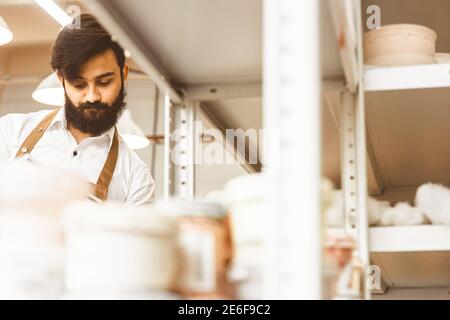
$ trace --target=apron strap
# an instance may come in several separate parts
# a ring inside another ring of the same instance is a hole
[[[119,142],[117,128],[114,131],[113,141],[106,160],[96,184],[92,184],[92,194],[102,201],[106,200],[110,183],[112,179],[115,169],[118,157]],[[36,127],[29,135],[22,144],[16,154],[16,159],[21,157],[33,150],[35,146],[42,137],[61,108],[59,108],[50,112]]]
[[[16,154],[15,159],[20,158],[26,154],[31,152],[37,143],[41,138],[48,128],[58,112],[62,108],[59,108],[52,111],[48,114],[46,116],[36,127],[29,135],[22,144],[18,150]]]
[[[98,198],[103,201],[105,201],[107,197],[109,186],[113,176],[115,169],[118,157],[119,142],[117,128],[114,128],[114,134],[112,144],[102,170],[96,184],[93,187],[93,194]]]

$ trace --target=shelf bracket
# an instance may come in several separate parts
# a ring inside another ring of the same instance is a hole
[[[328,0],[329,9],[335,33],[337,43],[339,47],[342,65],[344,70],[348,90],[354,94],[357,90],[359,79],[358,75],[359,71],[357,49],[356,14],[355,15],[356,9],[353,0]]]

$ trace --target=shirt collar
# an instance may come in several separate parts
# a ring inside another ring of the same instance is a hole
[[[50,124],[49,129],[53,127],[54,126],[58,126],[58,125],[62,128],[66,128],[67,130],[67,121],[65,115],[64,108],[62,107],[57,113],[56,115]]]
[[[51,129],[53,127],[66,128],[64,129],[68,130],[67,123],[67,119],[66,119],[64,107],[62,107],[57,113],[55,117],[50,124],[49,128],[47,129]],[[97,137],[93,137],[91,138],[97,139],[101,139],[106,136],[109,138],[109,147],[111,147],[113,139],[114,134],[115,126],[113,126],[104,133],[101,135]]]

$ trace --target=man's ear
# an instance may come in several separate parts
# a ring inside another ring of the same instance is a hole
[[[129,69],[129,65],[126,63],[125,63],[122,71],[124,84],[127,82]]]

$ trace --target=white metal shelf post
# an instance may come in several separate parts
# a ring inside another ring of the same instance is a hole
[[[164,147],[164,194],[165,198],[173,197],[183,199],[193,199],[195,191],[195,163],[194,158],[195,154],[195,150],[198,133],[195,132],[195,116],[198,105],[198,101],[185,101],[173,104],[166,94],[164,108],[164,136],[165,140]]]
[[[275,143],[265,144],[264,155],[270,155],[270,161],[264,160],[264,171],[271,180],[271,189],[267,196],[268,206],[267,262],[264,283],[264,298],[275,299],[321,299],[321,231],[319,183],[320,179],[320,98],[319,5],[319,1],[277,0],[264,0],[264,126],[268,131],[269,140],[276,138]]]
[[[367,210],[367,177],[365,165],[366,161],[366,147],[362,140],[365,139],[365,124],[364,111],[365,105],[360,103],[359,94],[352,94],[348,90],[344,90],[341,94],[341,178],[341,186],[343,191],[344,201],[344,213],[345,229],[346,233],[353,235],[357,241],[356,257],[360,260],[363,265],[363,270],[368,270],[369,263],[368,227]],[[370,293],[367,289],[364,282],[362,285],[361,298],[370,299]],[[366,280],[364,271],[363,278]]]
[[[355,18],[357,41],[358,81],[359,84],[357,93],[356,112],[356,130],[357,138],[356,142],[358,147],[357,150],[357,158],[358,196],[358,214],[357,218],[358,236],[358,244],[359,256],[362,260],[364,273],[363,291],[363,295],[366,300],[371,299],[370,290],[366,284],[366,280],[368,276],[367,271],[369,271],[370,259],[369,232],[368,209],[367,157],[366,134],[366,113],[364,83],[364,70],[363,47],[362,39],[363,39],[363,23],[361,7],[361,0],[355,0]]]
[[[367,188],[367,172],[366,163],[367,159],[366,138],[366,128],[364,90],[364,72],[363,61],[361,0],[329,0],[328,2],[341,55],[341,59],[346,77],[346,88],[341,94],[341,170],[342,188],[344,192],[344,203],[345,225],[346,231],[354,235],[357,241],[356,257],[361,261],[364,272],[369,266],[368,218],[367,201],[368,197]],[[364,299],[370,299],[370,293],[364,281],[361,285]],[[362,278],[366,280],[365,271]]]

